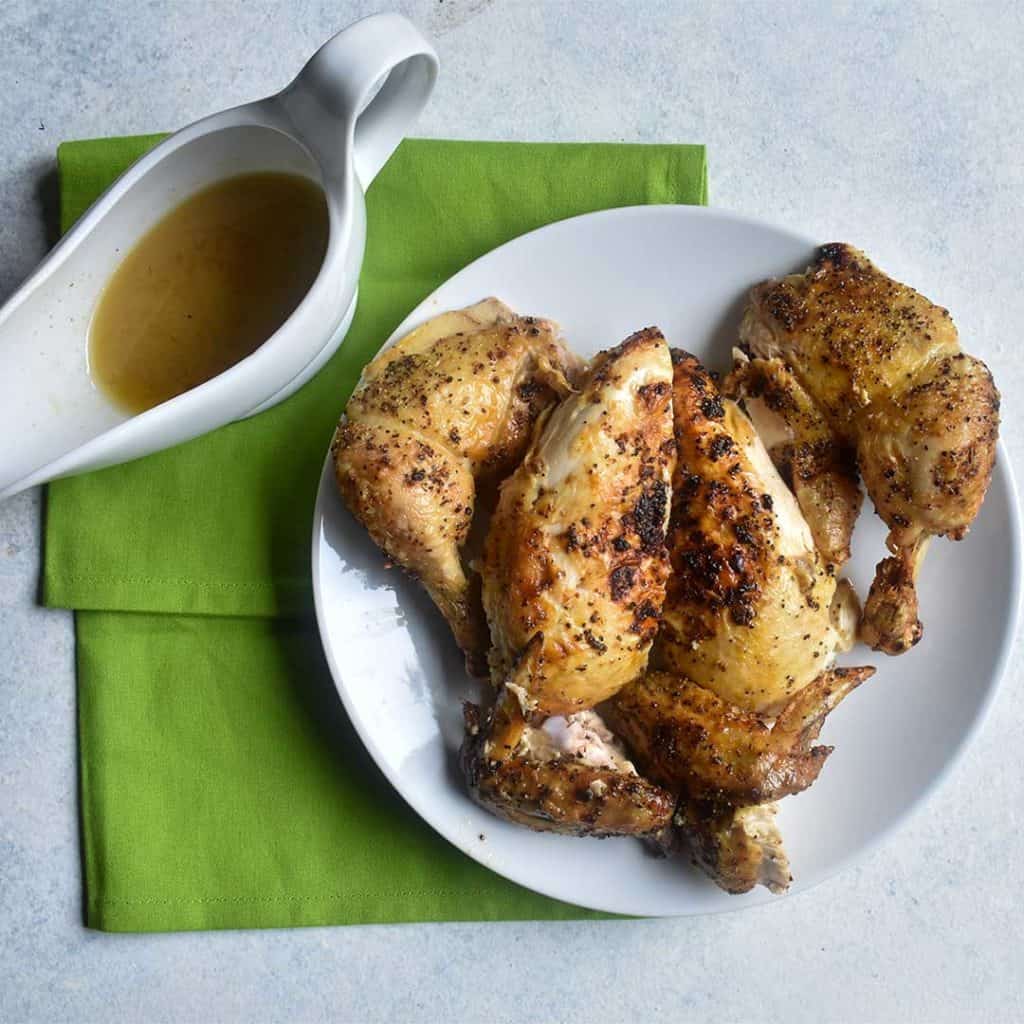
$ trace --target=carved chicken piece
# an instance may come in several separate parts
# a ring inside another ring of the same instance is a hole
[[[786,365],[779,359],[750,359],[738,349],[734,354],[734,367],[723,388],[730,396],[742,399],[744,408],[777,468],[792,491],[812,533],[816,545],[827,564],[838,570],[849,560],[852,534],[862,501],[854,450],[839,439],[820,410]]]
[[[859,684],[872,675],[875,669],[866,667],[830,670],[790,698],[771,727],[760,716],[740,710],[688,679],[653,671],[623,689],[614,700],[609,718],[618,736],[624,740],[645,776],[691,802],[707,801],[740,806],[775,801],[808,788],[815,780],[832,748],[814,745],[826,716]]]
[[[832,747],[814,745],[826,716],[856,687],[874,673],[872,668],[829,670],[790,699],[772,725],[757,715],[738,710],[694,682],[654,671],[620,691],[606,714],[646,777],[670,791],[679,800],[672,827],[659,834],[659,844],[666,854],[686,852],[720,887],[731,893],[745,892],[760,883],[774,892],[784,891],[790,880],[788,863],[775,819],[777,800],[808,788],[816,779]]]
[[[565,715],[594,706],[643,672],[657,627],[668,569],[664,542],[673,461],[671,398],[672,365],[666,342],[658,330],[649,327],[596,357],[576,393],[562,401],[547,418],[519,468],[504,482],[485,544],[483,568],[483,601],[493,640],[492,677],[496,685],[506,684],[520,695],[532,716]]]
[[[646,835],[667,827],[675,804],[669,793],[638,775],[634,767],[596,713],[588,710],[563,718],[552,718],[537,726],[528,723],[515,694],[505,688],[499,692],[495,708],[484,720],[477,705],[464,705],[467,733],[459,759],[472,796],[479,804],[498,816],[533,829],[579,836]]]
[[[771,803],[738,807],[707,804],[682,804],[675,815],[672,839],[675,850],[688,852],[694,863],[722,889],[731,894],[744,894],[760,884],[776,894],[786,892],[792,880],[789,863],[776,820],[777,806]]]
[[[923,627],[919,617],[919,606],[916,585],[918,570],[928,543],[927,537],[918,544],[896,555],[884,559],[878,563],[865,605],[860,627],[860,638],[873,649],[896,655],[916,644],[923,634]]]
[[[735,403],[723,400],[714,379],[692,355],[675,352],[673,396],[677,461],[667,542],[672,570],[663,611],[663,624],[651,659],[654,665],[695,681],[743,710],[772,714],[831,665],[836,651],[852,647],[855,597],[850,587],[838,587],[817,549],[807,523],[750,422]]]
[[[494,298],[463,310],[442,314],[409,334],[367,366],[335,435],[332,449],[338,486],[347,505],[388,558],[419,578],[449,623],[472,671],[486,671],[487,633],[476,585],[464,566],[462,552],[473,520],[478,482],[501,478],[520,460],[539,415],[569,390],[579,363],[559,341],[555,324],[518,315]]]
[[[884,274],[861,252],[846,244],[823,245],[808,272],[756,285],[739,332],[744,349],[756,357],[783,360],[821,411],[839,440],[854,449],[867,492],[890,531],[887,544],[894,558],[882,560],[865,608],[863,635],[877,650],[896,655],[916,643],[923,632],[917,614],[914,584],[926,539],[932,535],[963,539],[981,506],[994,467],[999,421],[999,396],[986,365],[962,352],[949,312]]]

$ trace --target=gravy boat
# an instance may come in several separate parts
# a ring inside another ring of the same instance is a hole
[[[128,169],[86,212],[0,312],[0,499],[48,480],[133,459],[176,444],[275,405],[308,380],[340,345],[354,315],[366,232],[364,192],[427,102],[439,65],[433,48],[411,23],[395,13],[362,19],[329,40],[280,94],[209,116],[169,137]],[[325,193],[329,214],[329,240],[322,267],[302,301],[283,325],[252,354],[205,383],[134,416],[120,409],[95,386],[88,371],[87,343],[90,320],[105,285],[123,257],[146,232],[187,197],[213,183],[238,174],[262,171],[290,172],[316,181]]]

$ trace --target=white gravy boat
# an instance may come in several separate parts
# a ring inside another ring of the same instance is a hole
[[[44,481],[133,459],[184,441],[277,404],[309,379],[340,345],[354,315],[366,230],[364,192],[427,102],[439,67],[433,48],[411,23],[397,14],[381,14],[361,20],[326,42],[285,90],[272,97],[215,114],[177,132],[135,163],[97,200],[0,311],[0,499]],[[329,241],[320,273],[290,318],[253,353],[209,381],[136,416],[118,409],[93,383],[87,368],[88,326],[101,292],[122,258],[151,227],[188,196],[223,178],[255,171],[291,172],[315,180],[325,191],[329,213]]]

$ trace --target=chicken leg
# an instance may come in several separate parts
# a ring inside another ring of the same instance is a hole
[[[962,351],[949,312],[884,274],[860,250],[836,242],[822,247],[807,272],[756,285],[740,329],[741,346],[753,357],[784,362],[826,418],[839,441],[853,447],[867,492],[889,529],[887,545],[893,557],[881,561],[865,609],[862,633],[875,649],[897,655],[919,641],[923,629],[917,615],[914,581],[928,536],[963,539],[980,508],[994,468],[999,424],[999,395],[986,365]]]
[[[473,577],[467,573],[461,552],[470,534],[479,482],[500,479],[515,465],[529,442],[535,420],[561,396],[569,392],[579,362],[562,346],[552,322],[516,315],[497,299],[488,299],[468,309],[442,314],[405,337],[366,366],[332,444],[337,483],[346,504],[387,556],[421,581],[448,622],[472,672],[486,673],[487,630]]]

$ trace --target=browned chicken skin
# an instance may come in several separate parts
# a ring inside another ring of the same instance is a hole
[[[922,636],[913,586],[926,539],[931,536],[964,537],[981,506],[994,467],[999,421],[999,395],[985,365],[962,351],[949,312],[881,272],[864,254],[850,246],[836,243],[822,247],[808,272],[755,286],[739,333],[744,349],[758,358],[783,360],[826,418],[840,443],[854,447],[865,488],[890,531],[887,544],[894,556],[882,562],[865,606],[862,635],[874,648],[894,655],[911,647]]]
[[[579,365],[560,342],[551,322],[517,315],[493,298],[469,308],[435,317],[376,358],[365,369],[336,433],[332,448],[338,485],[346,504],[390,559],[419,578],[449,623],[472,671],[486,672],[487,633],[477,590],[460,557],[472,524],[478,481],[501,478],[517,463],[528,444],[536,418],[568,390]]]
[[[926,541],[905,552],[884,559],[878,563],[865,605],[860,630],[860,638],[872,648],[891,654],[897,654],[918,642],[923,634],[923,627],[919,618],[918,598],[915,584],[918,568],[926,545]]]
[[[646,835],[668,826],[675,802],[668,792],[639,776],[594,711],[585,711],[564,719],[550,719],[540,727],[528,724],[516,696],[503,688],[491,713],[482,721],[480,710],[473,704],[464,705],[467,733],[459,758],[473,799],[496,815],[536,830],[581,836]]]
[[[722,400],[716,381],[692,355],[674,351],[673,401],[677,459],[667,543],[672,566],[660,632],[651,658],[654,665],[690,679],[745,710],[772,714],[831,664],[836,650],[850,647],[857,617],[851,590],[840,588],[815,546],[813,536],[793,496],[780,477],[748,419],[733,402]]]
[[[654,670],[622,690],[614,699],[610,720],[617,734],[625,741],[645,776],[689,800],[742,805],[774,801],[806,789],[814,782],[832,748],[813,745],[827,715],[872,672],[873,668],[832,669],[791,697],[771,727],[759,716],[739,710],[708,690],[686,679]]]
[[[758,885],[763,885],[775,894],[786,892],[792,880],[789,863],[775,818],[778,808],[774,803],[740,806],[699,803],[682,803],[676,813],[671,837],[676,848],[668,852],[687,851],[696,865],[722,889],[731,894],[746,893]]]
[[[482,572],[484,604],[494,646],[491,654],[493,682],[514,688],[534,718],[568,714],[595,706],[644,671],[657,627],[668,569],[664,540],[674,455],[671,403],[672,367],[668,348],[659,331],[649,327],[595,358],[578,391],[561,402],[547,417],[519,468],[504,482],[487,537]]]
[[[521,465],[503,484],[487,537],[482,568],[483,601],[492,635],[492,678],[498,689],[497,707],[483,723],[475,706],[466,705],[468,736],[462,750],[462,766],[476,801],[496,814],[539,830],[596,836],[649,834],[668,825],[674,802],[667,792],[639,777],[592,708],[644,671],[657,626],[668,568],[664,542],[673,462],[670,354],[661,333],[650,327],[596,357],[576,391],[545,417]]]
[[[781,359],[749,359],[738,351],[733,371],[723,384],[723,390],[732,397],[740,398],[774,463],[791,489],[810,528],[816,545],[826,562],[837,571],[849,560],[852,534],[862,502],[855,452],[837,437],[823,414]]]
[[[741,711],[692,681],[653,671],[620,692],[606,713],[617,734],[625,741],[644,776],[668,789],[679,800],[672,827],[658,836],[660,847],[668,854],[688,851],[695,863],[725,891],[740,894],[760,883],[777,893],[789,886],[789,867],[775,819],[775,801],[806,789],[815,781],[832,747],[813,745],[828,714],[875,669],[867,667],[829,670],[790,699],[772,725],[756,715]]]

